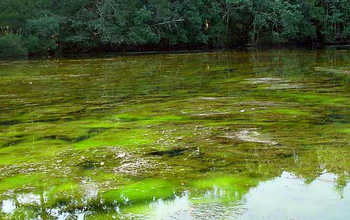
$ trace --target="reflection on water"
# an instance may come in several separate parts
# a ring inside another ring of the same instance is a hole
[[[314,51],[296,50],[221,52],[190,54],[169,54],[129,56],[119,56],[104,58],[44,60],[12,62],[0,61],[0,219],[240,219],[348,219],[350,167],[350,86],[349,73],[350,52],[336,49]]]
[[[244,209],[247,211],[239,218],[246,219],[329,219],[348,219],[350,216],[350,211],[349,207],[350,203],[350,188],[348,185],[339,191],[336,190],[337,186],[337,176],[330,173],[324,173],[312,182],[306,184],[304,179],[301,179],[290,173],[284,172],[282,176],[270,181],[260,183],[259,186],[253,189],[246,195]]]
[[[225,192],[218,193],[216,189],[205,194],[200,198],[192,197],[189,192],[182,196],[170,201],[158,201],[150,205],[152,212],[147,216],[151,219],[302,219],[348,219],[350,216],[350,187],[346,186],[340,191],[335,190],[337,186],[336,182],[337,176],[329,173],[325,173],[310,183],[305,183],[305,180],[285,171],[281,176],[269,181],[259,183],[257,187],[253,188],[239,201],[234,201],[227,203],[222,203],[218,198],[225,196]],[[196,202],[196,200],[204,200],[208,203]]]
[[[6,200],[2,201],[2,212],[6,214],[13,214],[16,208],[15,201],[13,200]]]
[[[226,190],[213,185],[211,189],[201,195],[195,195],[190,191],[186,191],[170,200],[159,199],[147,205],[139,207],[139,210],[143,210],[141,215],[134,212],[121,212],[117,206],[113,217],[140,219],[237,219],[334,219],[348,219],[350,215],[350,187],[346,186],[337,190],[337,175],[325,172],[311,183],[306,183],[304,178],[299,178],[291,173],[283,172],[281,176],[264,182],[260,182],[256,187],[250,189],[243,197],[238,200],[231,199],[229,200],[224,199],[228,196]],[[40,205],[40,196],[32,194],[22,194],[13,199],[9,199],[2,202],[1,210],[9,216],[13,215],[18,207],[33,204]],[[76,211],[75,213],[63,212],[59,209],[52,209],[47,211],[51,216],[60,219],[68,219],[72,218],[80,220],[89,215],[89,212]],[[40,215],[35,217],[41,219]]]

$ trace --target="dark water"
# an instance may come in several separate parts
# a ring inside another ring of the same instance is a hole
[[[350,161],[350,51],[333,49],[317,51],[291,50],[124,56],[96,58],[29,61],[0,61],[0,219],[218,219],[350,219],[350,189],[349,185]]]

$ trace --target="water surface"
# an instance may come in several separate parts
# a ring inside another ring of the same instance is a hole
[[[0,218],[7,219],[197,219],[350,219],[350,189],[348,185],[350,170],[350,82],[350,51],[333,48],[319,51],[293,50],[196,53],[182,54],[157,54],[121,56],[108,56],[96,58],[14,61],[0,61]]]

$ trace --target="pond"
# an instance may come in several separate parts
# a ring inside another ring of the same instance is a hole
[[[0,219],[75,219],[79,220],[100,219],[324,219],[350,219],[350,88],[350,50],[331,48],[323,50],[270,50],[171,54],[110,55],[96,58],[82,58],[16,61],[0,61]]]

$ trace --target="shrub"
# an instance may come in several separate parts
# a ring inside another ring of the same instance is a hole
[[[60,26],[59,27],[59,22],[57,17],[43,17],[41,18],[27,21],[25,29],[28,35],[26,41],[26,45],[30,54],[46,54],[55,51],[57,48],[56,41],[56,37],[58,34]]]
[[[22,56],[26,56],[28,55],[28,51],[23,42],[22,39],[21,35],[17,35],[12,33],[8,33],[0,37],[0,57],[9,57]]]

